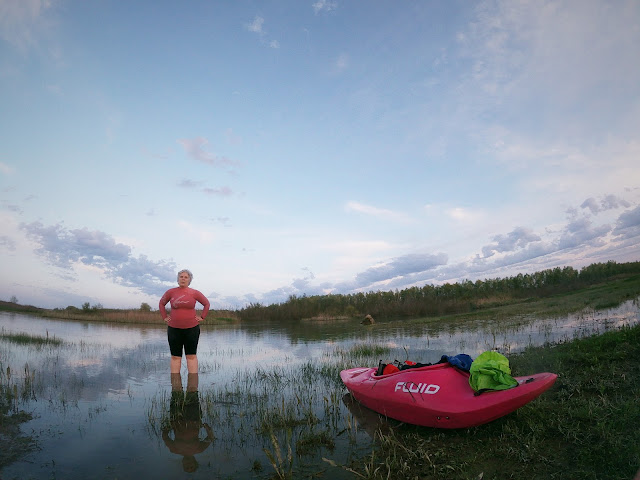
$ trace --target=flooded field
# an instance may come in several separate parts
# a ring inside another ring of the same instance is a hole
[[[186,478],[286,478],[292,471],[298,479],[321,474],[326,478],[356,478],[345,466],[371,451],[372,431],[385,420],[351,402],[337,374],[344,368],[377,365],[378,361],[406,360],[437,362],[442,355],[468,354],[474,357],[492,348],[508,355],[532,345],[558,342],[638,323],[639,311],[637,299],[610,310],[589,311],[557,318],[515,317],[499,323],[489,321],[407,326],[398,321],[366,327],[355,321],[336,323],[299,323],[295,325],[203,328],[199,346],[200,374],[187,376],[185,364],[181,375],[171,377],[165,327],[157,327],[54,321],[26,315],[0,313],[0,381],[11,394],[12,409],[31,413],[33,418],[21,425],[23,434],[34,438],[37,447],[18,460],[0,469],[0,479],[25,479]],[[513,372],[520,376],[535,372]]]

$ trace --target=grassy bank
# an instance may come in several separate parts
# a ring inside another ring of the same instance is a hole
[[[130,324],[147,324],[164,325],[159,312],[136,309],[91,309],[86,311],[72,306],[65,309],[46,309],[30,306],[24,306],[9,302],[0,301],[0,311],[27,313],[32,315],[55,319],[70,320],[88,322],[100,322]],[[228,310],[211,310],[202,325],[215,325],[236,323],[240,321],[236,312]]]
[[[93,322],[100,322],[130,324],[152,324],[164,326],[165,325],[158,311],[126,310],[113,309],[113,310],[104,309],[88,312],[77,311],[71,312],[64,310],[45,310],[41,315],[49,318],[53,318]],[[200,325],[215,325],[237,323],[239,319],[235,312],[224,310],[211,310],[204,321]]]
[[[403,296],[397,292],[377,292],[390,297],[385,315],[375,320],[399,318],[408,323],[457,319],[479,319],[534,315],[560,315],[587,309],[603,309],[615,306],[626,300],[637,298],[640,294],[640,274],[632,271],[608,276],[598,281],[591,279],[589,283],[563,284],[537,291],[524,289],[515,291],[495,292],[474,298],[466,298],[462,286],[459,293],[452,293],[446,297],[452,308],[440,312],[421,315],[406,315],[401,303],[393,307],[396,296]],[[356,319],[362,320],[366,314],[352,308],[349,314],[335,312],[330,302],[341,295],[313,297],[318,305],[326,305],[312,315],[305,315],[287,304],[264,306],[256,305],[240,310],[211,310],[203,325],[213,325],[270,321],[301,322],[320,325],[335,321],[346,322]],[[0,311],[27,313],[38,316],[69,320],[140,324],[162,324],[158,311],[151,311],[149,306],[145,304],[148,309],[106,309],[101,307],[79,308],[71,306],[65,308],[47,309],[0,300]],[[308,297],[295,300],[301,302],[312,302]],[[274,309],[284,310],[276,315]],[[617,266],[631,265],[636,266],[639,262]]]
[[[446,431],[402,425],[380,436],[375,449],[362,463],[350,466],[361,478],[374,479],[402,478],[413,479],[581,479],[612,479],[631,480],[640,467],[640,368],[637,360],[640,355],[640,325],[558,345],[533,348],[509,358],[514,375],[524,375],[535,372],[550,371],[558,373],[559,377],[554,387],[530,404],[503,418],[483,426],[456,431]]]
[[[594,285],[577,290],[553,295],[543,298],[511,299],[503,303],[493,304],[487,304],[473,312],[450,315],[443,317],[434,317],[423,319],[400,320],[409,323],[439,322],[446,319],[450,321],[454,319],[465,320],[480,320],[487,319],[498,320],[504,318],[535,316],[543,316],[550,317],[569,314],[585,310],[600,310],[615,307],[626,301],[637,299],[640,294],[640,274],[615,279],[608,282]]]

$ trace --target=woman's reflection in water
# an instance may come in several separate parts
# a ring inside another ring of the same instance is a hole
[[[181,374],[175,372],[171,377],[172,393],[171,393],[169,426],[162,429],[162,437],[169,450],[173,453],[183,455],[183,467],[185,472],[194,472],[198,467],[198,463],[194,455],[202,452],[207,449],[214,439],[214,435],[210,426],[202,421],[198,390],[198,373],[188,373],[186,393],[183,392]],[[200,431],[203,426],[207,434],[205,440],[200,440]],[[173,431],[173,438],[169,432]]]

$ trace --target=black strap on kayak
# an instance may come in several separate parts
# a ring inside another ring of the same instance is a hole
[[[503,391],[489,388],[484,388],[486,389],[481,389],[475,392],[474,391],[474,396],[478,396],[483,393],[493,391]],[[527,381],[521,382],[525,384],[528,383],[535,381],[535,378],[531,377],[526,380]],[[520,385],[522,383],[518,383],[512,387],[510,388],[514,388]]]

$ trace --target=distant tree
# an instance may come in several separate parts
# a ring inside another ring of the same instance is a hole
[[[95,311],[102,310],[103,308],[102,304],[98,303],[92,306],[92,310]]]
[[[140,311],[146,312],[150,312],[151,310],[151,306],[148,304],[144,302],[143,302],[140,307]]]
[[[86,312],[90,311],[91,307],[89,302],[84,302],[82,306],[82,310]]]
[[[10,301],[11,303],[18,304],[18,299],[14,294],[12,297],[11,295]]]

